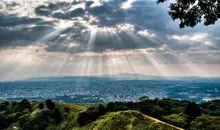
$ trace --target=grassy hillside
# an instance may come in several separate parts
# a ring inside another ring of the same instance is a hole
[[[157,129],[164,130],[175,130],[177,129],[168,125],[154,121],[154,120],[144,117],[144,115],[137,111],[132,110],[113,112],[109,112],[100,116],[95,120],[85,125],[80,125],[79,121],[79,115],[83,112],[87,112],[89,107],[95,107],[98,105],[83,105],[77,104],[55,103],[55,108],[48,108],[44,102],[30,102],[26,100],[21,101],[23,102],[2,102],[0,106],[0,125],[1,129],[14,130],[146,130],[153,130]]]
[[[142,98],[140,102],[113,102],[105,104],[93,104],[88,105],[84,104],[59,103],[55,103],[50,100],[45,101],[31,102],[27,100],[23,100],[20,102],[12,102],[4,101],[0,102],[0,130],[180,130],[183,128],[193,130],[219,130],[220,126],[220,118],[219,114],[220,106],[220,101],[218,100],[197,104],[192,102],[186,101],[180,101],[169,99],[152,99]]]
[[[98,120],[90,124],[89,124],[87,128],[93,130],[133,130],[158,130],[156,129],[163,130],[177,130],[177,129],[171,126],[158,122],[155,121],[149,118],[144,117],[141,113],[136,111],[130,110],[126,111],[112,112],[100,117]]]

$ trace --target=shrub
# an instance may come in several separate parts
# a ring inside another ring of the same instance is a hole
[[[64,111],[67,113],[71,112],[70,111],[69,107],[64,107]]]
[[[190,102],[190,104],[189,102],[185,109],[185,114],[189,116],[189,120],[192,120],[196,118],[196,117],[201,115],[201,111],[199,106],[194,102]]]
[[[27,109],[31,110],[32,106],[30,102],[28,100],[24,99],[25,100],[20,101],[22,102],[16,103],[11,104],[15,106],[14,108],[15,112],[20,112],[26,109]]]
[[[3,103],[0,103],[0,111],[4,111],[8,109],[7,105]]]
[[[36,116],[32,121],[31,119],[31,124],[33,125],[33,129],[38,130],[42,130],[44,129],[48,126],[49,122],[50,124],[52,120],[51,119],[52,115],[50,110],[45,110],[47,109],[43,110],[37,115]]]
[[[187,126],[187,116],[183,113],[179,113],[181,114],[173,114],[165,116],[163,118],[164,121],[173,125],[178,126],[184,128]]]
[[[51,102],[53,101],[49,99],[45,101],[46,107],[51,110],[53,110],[55,107],[55,103]]]
[[[99,103],[98,108],[99,115],[104,115],[107,111],[106,107],[104,105],[100,104]]]
[[[56,107],[53,113],[53,116],[57,124],[58,123],[62,120],[61,118],[61,114],[59,109],[57,108]]]
[[[80,126],[84,126],[94,121],[99,118],[99,116],[98,112],[92,111],[86,111],[79,113],[77,118],[77,122],[78,122]]]
[[[190,127],[189,129],[192,130],[219,130],[220,126],[220,117],[214,117],[206,115],[203,115],[196,118],[196,119],[191,122]]]
[[[163,110],[160,106],[154,105],[141,105],[140,108],[140,112],[144,113],[142,114],[148,114],[146,115],[152,116],[157,118],[163,115]]]
[[[2,102],[7,106],[9,106],[11,104],[7,101]]]
[[[9,124],[8,123],[8,119],[4,114],[0,114],[0,129],[2,129],[7,128]]]
[[[11,123],[9,124],[17,122],[18,118],[22,115],[21,114],[20,112],[16,112],[11,114],[10,114],[6,117],[8,117],[8,123]]]
[[[44,104],[42,103],[41,102],[38,106],[38,107],[40,110],[44,109]]]
[[[110,101],[107,105],[107,110],[109,111],[113,111],[115,109],[116,105],[115,103],[111,102]]]
[[[27,121],[29,122],[27,122],[22,125],[22,130],[33,130],[33,126],[32,126],[31,122]]]
[[[77,121],[80,126],[83,126],[88,124],[94,121],[100,117],[100,116],[105,114],[106,112],[106,108],[102,105],[97,106],[99,107],[91,107],[87,109],[87,111],[82,112],[78,114]]]

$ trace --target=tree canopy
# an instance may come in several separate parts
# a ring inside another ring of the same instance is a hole
[[[199,23],[203,22],[205,26],[211,25],[216,23],[220,17],[220,0],[174,0],[176,1],[171,3],[169,8],[170,8],[169,14],[172,18],[174,20],[180,19],[180,28],[191,27],[193,27]],[[159,0],[156,2],[161,3],[166,1],[168,0]]]

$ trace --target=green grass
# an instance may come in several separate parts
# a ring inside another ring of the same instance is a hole
[[[7,130],[33,130],[28,128],[33,126],[34,130],[38,129],[43,130],[98,130],[158,130],[156,129],[163,130],[175,130],[175,129],[171,127],[164,124],[158,123],[149,119],[145,118],[140,112],[131,110],[128,111],[110,112],[100,117],[96,120],[89,124],[85,126],[80,126],[77,121],[78,114],[83,111],[87,110],[87,108],[93,106],[97,106],[95,105],[76,104],[62,103],[56,103],[56,108],[58,108],[60,112],[62,117],[62,121],[58,123],[57,124],[53,118],[53,110],[50,110],[45,107],[43,110],[39,109],[38,106],[41,102],[31,102],[32,108],[31,110],[26,109],[20,112],[12,112],[11,114],[7,115],[9,118],[13,120],[13,123],[9,126]],[[69,108],[69,112],[67,113],[64,109],[68,107]],[[22,128],[26,128],[27,129],[22,129]]]
[[[87,129],[90,130],[156,130],[175,130],[175,128],[173,128],[164,124],[158,123],[155,122],[149,119],[144,118],[144,117],[140,112],[136,111],[128,110],[130,111],[122,111],[109,113],[101,117],[96,121],[86,126]]]

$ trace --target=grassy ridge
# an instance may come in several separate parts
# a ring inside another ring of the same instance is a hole
[[[129,110],[126,111],[112,112],[100,117],[98,120],[88,125],[88,129],[95,130],[134,130],[154,130],[158,129],[165,130],[177,130],[177,129],[165,124],[157,122],[148,118],[145,118],[144,115],[137,111]]]
[[[21,103],[13,102],[2,102],[0,107],[1,109],[0,120],[0,124],[1,129],[10,130],[143,130],[143,128],[147,130],[163,129],[165,130],[169,129],[174,130],[176,129],[167,125],[161,124],[163,123],[158,123],[150,119],[145,118],[140,112],[132,110],[113,112],[109,112],[101,116],[96,120],[84,126],[82,126],[78,123],[79,113],[86,111],[89,107],[93,107],[97,105],[90,105],[59,103],[55,103],[55,107],[51,110],[44,106],[44,108],[38,108],[42,102],[25,102]],[[57,122],[55,117],[60,115],[61,121]],[[56,110],[59,110],[60,114],[56,115],[55,116]],[[30,105],[32,106],[30,109]]]
[[[55,103],[50,100],[44,101],[35,102],[35,101],[30,102],[27,100],[23,100],[20,102],[12,102],[4,101],[0,102],[0,129],[3,130],[158,130],[179,130],[182,128],[193,130],[219,130],[220,126],[220,118],[219,114],[220,106],[220,101],[218,100],[197,104],[192,102],[186,101],[180,101],[169,99],[149,99],[145,98],[143,101],[143,99],[139,102],[112,102],[107,104],[101,105],[96,104],[92,105],[81,104],[61,103]]]

